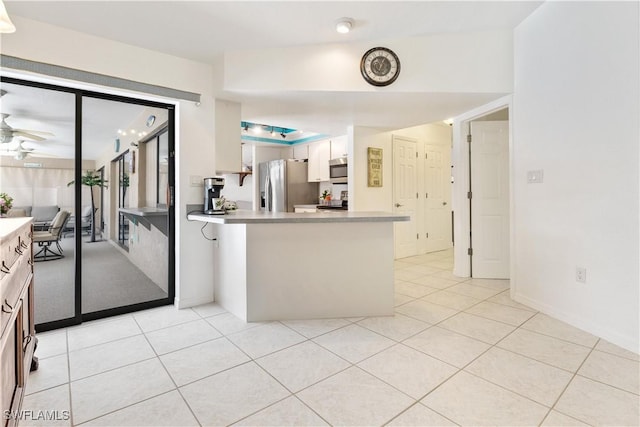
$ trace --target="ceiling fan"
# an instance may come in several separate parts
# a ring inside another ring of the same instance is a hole
[[[9,156],[13,156],[17,160],[24,160],[27,156],[32,155],[39,157],[57,157],[57,156],[49,154],[38,152],[33,148],[27,148],[23,146],[24,140],[20,140],[16,148],[4,148],[0,151],[0,155]]]
[[[8,114],[1,114],[2,118],[0,122],[0,143],[8,143],[12,141],[14,136],[18,136],[36,141],[43,141],[46,139],[45,136],[54,136],[52,133],[43,131],[26,130],[22,129],[17,129],[12,127],[6,123],[6,119],[11,115]]]

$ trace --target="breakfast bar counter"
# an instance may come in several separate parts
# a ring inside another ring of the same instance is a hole
[[[394,296],[393,259],[393,221],[409,221],[409,216],[380,212],[355,212],[337,211],[313,213],[279,213],[246,211],[240,210],[221,215],[189,214],[187,219],[211,223],[213,231],[208,230],[207,235],[215,238],[213,287],[215,301],[238,317],[246,321],[306,319],[392,315]]]

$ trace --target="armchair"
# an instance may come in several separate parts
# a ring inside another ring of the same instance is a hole
[[[80,215],[81,233],[85,233],[89,234],[91,233],[92,209],[90,205],[86,205],[82,210]],[[71,215],[64,229],[64,238],[69,234],[73,234],[75,231],[76,215]]]
[[[38,244],[41,249],[34,255],[34,261],[45,261],[59,259],[64,257],[62,248],[60,245],[60,240],[62,236],[62,232],[69,218],[70,212],[63,210],[58,212],[52,221],[48,230],[44,231],[33,231],[33,242]],[[58,252],[57,252],[51,248],[52,243],[56,245]]]

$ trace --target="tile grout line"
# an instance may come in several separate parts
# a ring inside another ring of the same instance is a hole
[[[112,410],[90,419],[84,421],[80,425],[84,424],[131,407],[169,393],[177,389],[175,382],[171,376],[167,373],[167,374],[176,387],[174,390],[169,390],[146,398],[129,404],[119,408]],[[122,368],[134,365],[137,363],[145,362],[156,358],[166,372],[166,368],[158,356],[153,347],[143,332],[142,334],[156,356],[150,358],[135,362],[111,369],[77,380],[75,381],[83,380],[87,378],[94,377],[103,373],[110,372]],[[134,318],[135,323],[140,327],[136,319]],[[197,422],[201,425],[195,415],[194,416]],[[190,410],[192,409],[187,404]]]
[[[70,425],[75,426],[74,420],[73,401],[73,397],[71,383],[71,375],[70,360],[69,356],[70,352],[69,349],[69,345],[68,328],[65,328],[66,354],[67,364],[68,380],[67,387],[68,385],[69,408],[69,417]]]
[[[571,378],[559,394],[557,398],[541,422],[542,423],[547,418],[551,411],[556,410],[556,406],[569,387],[573,382],[579,371],[592,354],[600,339],[598,339],[584,359],[573,374]],[[578,420],[588,424],[590,423],[579,419]],[[570,416],[572,418],[576,417]]]
[[[185,398],[181,391],[179,387],[170,373],[151,342],[143,330],[143,335],[148,344],[151,348],[159,362],[162,367],[171,381],[174,385],[176,390],[185,404],[192,415],[198,424],[198,425],[202,427],[202,424],[191,406]],[[138,321],[134,317],[134,320],[142,331],[142,327],[140,326]],[[166,392],[168,393],[172,391]]]
[[[492,349],[500,342],[516,331],[520,327],[516,327],[515,329],[506,335],[474,358],[452,375],[446,380],[420,398],[419,401],[422,402],[427,396],[431,394],[445,383],[455,376],[462,372],[473,376],[496,386],[526,399],[540,405],[538,402],[536,402],[529,398],[511,390],[510,390],[503,386],[492,382],[465,370],[465,369]],[[435,409],[431,408],[426,403],[422,403],[428,408],[435,411]]]

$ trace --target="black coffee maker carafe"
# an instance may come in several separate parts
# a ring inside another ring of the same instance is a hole
[[[221,195],[220,193],[225,183],[225,179],[222,177],[212,177],[204,179],[204,206],[203,213],[211,215],[224,214],[223,207],[221,203]]]

